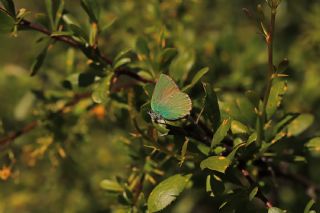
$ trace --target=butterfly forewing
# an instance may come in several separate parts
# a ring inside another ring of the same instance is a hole
[[[189,97],[186,93],[181,92],[178,87],[172,79],[168,75],[161,74],[159,79],[155,87],[152,98],[151,102],[151,106],[152,110],[160,115],[167,120],[175,120],[186,116],[190,112],[192,105],[191,101]]]

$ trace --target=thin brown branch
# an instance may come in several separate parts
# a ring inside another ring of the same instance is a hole
[[[17,138],[30,132],[40,126],[40,121],[36,120],[33,121],[27,124],[19,130],[8,134],[8,135],[0,139],[0,150],[5,146],[9,144],[15,140]],[[76,94],[73,98],[73,99],[66,103],[62,108],[57,111],[57,113],[64,113],[66,109],[75,105],[80,101],[86,98],[88,98],[92,95],[89,93],[86,93],[82,94]]]
[[[39,122],[35,120],[29,123],[25,126],[19,130],[15,132],[9,134],[5,137],[1,139],[0,140],[0,149],[3,145],[4,146],[13,141],[20,136],[26,134],[31,131],[37,127],[38,127]]]
[[[18,24],[19,29],[24,30],[31,30],[36,31],[51,37],[53,39],[57,41],[63,42],[77,49],[79,49],[92,59],[93,58],[97,58],[101,62],[104,64],[108,65],[112,65],[113,61],[109,58],[102,54],[98,47],[87,47],[74,39],[70,36],[60,35],[62,36],[51,36],[52,32],[43,26],[32,22],[25,19],[22,19]],[[146,79],[134,72],[128,69],[125,69],[116,74],[121,75],[127,75],[133,78],[138,81],[145,83],[153,83],[153,81]],[[0,10],[6,13],[8,12],[4,9],[5,8],[0,7]],[[86,53],[83,51],[87,50],[87,52]]]
[[[263,201],[266,207],[269,208],[273,207],[272,203],[269,200],[261,191],[260,189],[259,189],[256,196],[262,201]],[[247,180],[250,184],[251,185],[257,185],[250,175],[249,171],[248,171],[245,169],[241,169],[241,172],[243,175]]]

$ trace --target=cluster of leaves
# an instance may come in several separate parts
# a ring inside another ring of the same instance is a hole
[[[24,153],[29,164],[33,165],[46,154],[54,166],[73,163],[73,156],[68,152],[79,145],[74,141],[88,141],[89,125],[83,125],[93,112],[96,117],[104,119],[104,113],[108,112],[108,120],[119,128],[126,129],[120,139],[127,147],[130,158],[130,165],[127,175],[102,180],[100,186],[118,199],[114,209],[135,212],[157,212],[166,208],[174,212],[191,212],[196,208],[204,211],[245,212],[284,212],[271,204],[278,199],[273,180],[279,177],[286,177],[295,181],[299,181],[294,171],[287,168],[291,165],[302,166],[307,162],[306,153],[319,157],[320,137],[306,138],[304,134],[313,123],[315,117],[309,113],[294,113],[288,112],[280,106],[287,91],[287,76],[283,74],[288,66],[288,60],[284,59],[276,66],[271,59],[271,75],[267,76],[266,95],[252,90],[241,92],[218,89],[208,80],[213,72],[207,67],[202,67],[197,64],[196,47],[192,46],[187,33],[185,38],[175,39],[174,35],[184,34],[183,24],[166,22],[160,11],[161,1],[153,1],[149,4],[153,15],[153,25],[143,34],[134,35],[132,46],[112,50],[112,60],[100,51],[101,35],[112,32],[114,19],[102,20],[100,13],[101,8],[98,1],[81,0],[81,6],[88,19],[86,23],[79,23],[65,7],[64,0],[55,1],[45,0],[46,16],[36,24],[27,20],[29,12],[23,8],[17,11],[12,0],[1,0],[3,7],[0,11],[0,32],[18,36],[22,30],[32,30],[43,33],[38,40],[43,46],[31,67],[31,75],[41,74],[40,70],[52,46],[60,42],[74,49],[67,50],[67,76],[63,76],[60,90],[46,90],[34,89],[24,102],[36,97],[38,108],[46,110],[37,111],[34,116],[37,120],[36,126],[43,127],[45,134],[37,140],[38,147],[34,149],[26,147]],[[163,137],[148,115],[153,88],[160,72],[170,75],[184,92],[190,95],[193,105],[191,115],[181,120],[167,123],[165,129],[167,135]],[[267,4],[258,6],[257,16],[252,15],[248,9],[243,10],[255,21],[269,48],[275,38],[272,32],[274,24],[263,12],[270,10],[275,16],[280,0],[267,0]],[[6,161],[14,162],[11,143],[18,135],[13,135],[9,140],[0,141]],[[307,194],[312,198],[305,208],[305,212],[312,212],[311,208],[320,208],[313,202],[319,189],[314,184],[303,183],[316,192]],[[85,71],[78,72],[74,67],[81,63],[80,58],[87,64]],[[76,59],[74,48],[84,54]],[[9,171],[6,166],[1,173],[4,178],[3,171]],[[68,181],[69,174],[64,174]]]

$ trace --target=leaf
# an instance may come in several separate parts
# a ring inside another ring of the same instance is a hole
[[[82,87],[86,87],[90,85],[94,82],[95,78],[95,74],[91,72],[83,72],[85,73],[80,73],[78,77],[78,86]]]
[[[211,156],[204,160],[200,163],[200,168],[203,170],[207,168],[208,169],[216,171],[223,173],[224,173],[226,169],[227,169],[231,162],[228,158],[221,156]]]
[[[13,28],[14,28],[15,22],[13,18],[3,11],[0,11],[0,33],[8,33],[12,32]]]
[[[97,0],[81,0],[81,5],[82,7],[85,11],[89,17],[91,23],[96,22],[94,23],[98,23],[98,21],[100,13],[100,5],[99,5]]]
[[[314,138],[313,138],[306,143],[305,146],[310,151],[312,155],[316,156],[320,156],[320,137],[316,137]]]
[[[228,153],[227,159],[231,160],[230,161],[230,162],[233,161],[234,158],[238,150],[245,145],[247,144],[244,143],[241,143],[237,144],[229,154]]]
[[[235,120],[234,119],[231,123],[231,130],[233,134],[245,134],[249,132],[249,128],[247,126],[240,122]]]
[[[211,142],[211,148],[215,147],[215,146],[219,145],[220,142],[226,137],[227,133],[229,130],[231,126],[231,120],[229,119],[225,119],[217,130],[214,134]]]
[[[72,36],[73,34],[73,32],[67,31],[55,31],[57,32],[53,32],[49,35],[52,37],[67,36]]]
[[[209,70],[209,69],[210,68],[206,67],[204,68],[203,68],[196,73],[191,82],[191,83],[183,88],[182,91],[187,92],[191,90],[200,80]]]
[[[249,199],[251,202],[256,195],[259,189],[260,188],[256,187],[250,192],[249,197]]]
[[[194,64],[195,60],[195,52],[192,50],[185,50],[183,51],[179,51],[179,53],[177,57],[175,57],[175,58],[170,65],[169,70],[170,76],[177,82],[184,82],[186,79],[190,71]]]
[[[156,212],[160,211],[165,208],[173,202],[180,194],[185,188],[191,177],[191,175],[187,175],[183,176],[179,174],[177,174],[166,179],[157,185],[152,191],[149,196],[147,204],[148,204],[148,210],[151,212]]]
[[[95,46],[96,44],[98,32],[98,27],[96,23],[97,22],[93,22],[92,24],[91,22],[90,28],[89,41],[89,45],[91,46]]]
[[[217,95],[216,94],[213,89],[211,85],[207,83],[203,83],[203,87],[206,95],[205,96],[205,105],[204,112],[203,112],[205,116],[206,117],[210,120],[213,126],[213,131],[217,130],[220,124],[220,112]]]
[[[286,91],[287,90],[287,86],[285,81],[281,79],[275,79],[272,84],[273,84],[271,89],[270,94],[266,108],[267,119],[268,121],[275,112],[280,105],[282,100],[282,97]]]
[[[169,65],[176,56],[177,56],[178,52],[175,48],[166,48],[161,54],[160,59],[160,63],[162,68],[164,68]]]
[[[58,29],[61,18],[62,17],[64,8],[65,2],[64,0],[60,0],[59,3],[57,10],[55,14],[55,29]]]
[[[100,182],[100,187],[105,190],[116,192],[122,192],[124,190],[122,186],[118,183],[115,181],[110,180],[106,179]]]
[[[312,198],[307,204],[304,210],[304,213],[310,213],[312,207],[315,203],[315,202]]]
[[[36,75],[39,70],[41,67],[46,57],[47,53],[50,43],[50,41],[49,41],[36,58],[31,67],[31,76],[32,76]]]
[[[138,37],[136,41],[136,49],[138,53],[146,56],[149,56],[150,52],[147,41],[142,37]]]
[[[181,150],[181,159],[179,163],[180,167],[181,167],[186,157],[187,150],[188,148],[189,140],[190,139],[186,138]]]
[[[53,9],[52,0],[45,0],[46,9],[47,11],[50,24],[52,30],[55,30],[55,25],[53,14]]]
[[[289,60],[286,58],[284,58],[279,64],[277,67],[277,73],[281,73],[283,72],[288,68],[289,64]]]
[[[124,50],[119,52],[114,59],[115,63],[116,62],[121,59],[121,58],[127,54],[132,50],[130,49],[126,49]]]
[[[288,126],[288,133],[287,133],[289,137],[294,136],[296,136],[302,133],[310,127],[314,121],[314,116],[310,114],[301,114],[291,122]]]
[[[14,115],[16,120],[20,121],[24,120],[29,115],[30,115],[31,110],[34,102],[35,101],[35,97],[31,92],[27,92],[20,100],[16,106],[14,110]]]
[[[15,6],[13,1],[11,0],[0,0],[6,10],[9,14],[10,16],[15,17],[16,15]],[[2,20],[1,17],[0,20]]]
[[[106,102],[110,94],[110,87],[111,81],[113,74],[114,73],[110,73],[108,76],[100,80],[100,81],[97,86],[94,90],[92,94],[92,100],[96,103],[101,103]]]
[[[268,213],[284,213],[286,212],[276,207],[272,207],[268,209]]]
[[[123,58],[119,60],[115,63],[115,64],[113,68],[115,69],[119,68],[119,67],[131,62],[131,59],[129,58]]]

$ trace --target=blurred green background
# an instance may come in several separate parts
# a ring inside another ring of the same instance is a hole
[[[69,125],[62,125],[60,130],[69,145],[62,152],[58,145],[50,143],[52,137],[49,130],[36,130],[16,140],[10,150],[1,153],[0,167],[12,164],[12,176],[6,180],[0,180],[0,213],[17,212],[110,212],[116,199],[100,189],[99,184],[104,178],[127,174],[129,160],[125,144],[126,136],[130,133],[120,121],[125,119],[126,114],[115,113],[98,107],[87,112],[87,107],[91,104],[89,99],[80,102],[68,118]],[[243,91],[251,89],[259,92],[263,89],[267,57],[265,44],[255,25],[243,14],[242,8],[255,9],[257,4],[265,2],[256,0],[144,0],[101,0],[101,22],[107,24],[115,21],[109,29],[101,34],[99,43],[103,52],[112,58],[120,51],[127,48],[133,48],[136,37],[142,35],[151,35],[165,25],[168,33],[175,46],[195,49],[195,63],[193,71],[208,65],[211,71],[206,80],[211,82],[223,91]],[[36,101],[30,90],[41,90],[54,97],[69,95],[60,83],[73,73],[78,73],[86,70],[86,59],[77,51],[70,49],[64,44],[57,43],[50,51],[38,76],[30,77],[30,67],[42,46],[35,42],[42,36],[38,33],[31,32],[19,32],[17,38],[0,35],[0,136],[4,136],[7,132],[17,130],[47,110],[59,106],[58,102],[53,102],[48,105]],[[320,134],[320,110],[318,106],[320,102],[320,61],[320,1],[283,0],[277,18],[275,40],[275,63],[280,62],[284,58],[290,58],[290,67],[285,73],[289,75],[288,82],[288,91],[282,107],[289,111],[311,113],[316,116],[315,123],[309,132],[314,135]],[[17,8],[25,8],[32,12],[26,19],[37,20],[44,16],[45,9],[43,1],[27,0],[15,0]],[[305,200],[299,202],[300,196],[294,193],[289,186],[278,191],[283,194],[279,202],[281,206],[295,212],[304,204]],[[66,0],[66,9],[85,26],[87,19],[78,1]],[[319,179],[318,162],[311,158],[308,165],[310,173],[315,179]],[[67,60],[70,55],[74,55],[74,62],[71,66]],[[80,138],[68,135],[69,131]],[[80,87],[78,91],[87,91]]]

